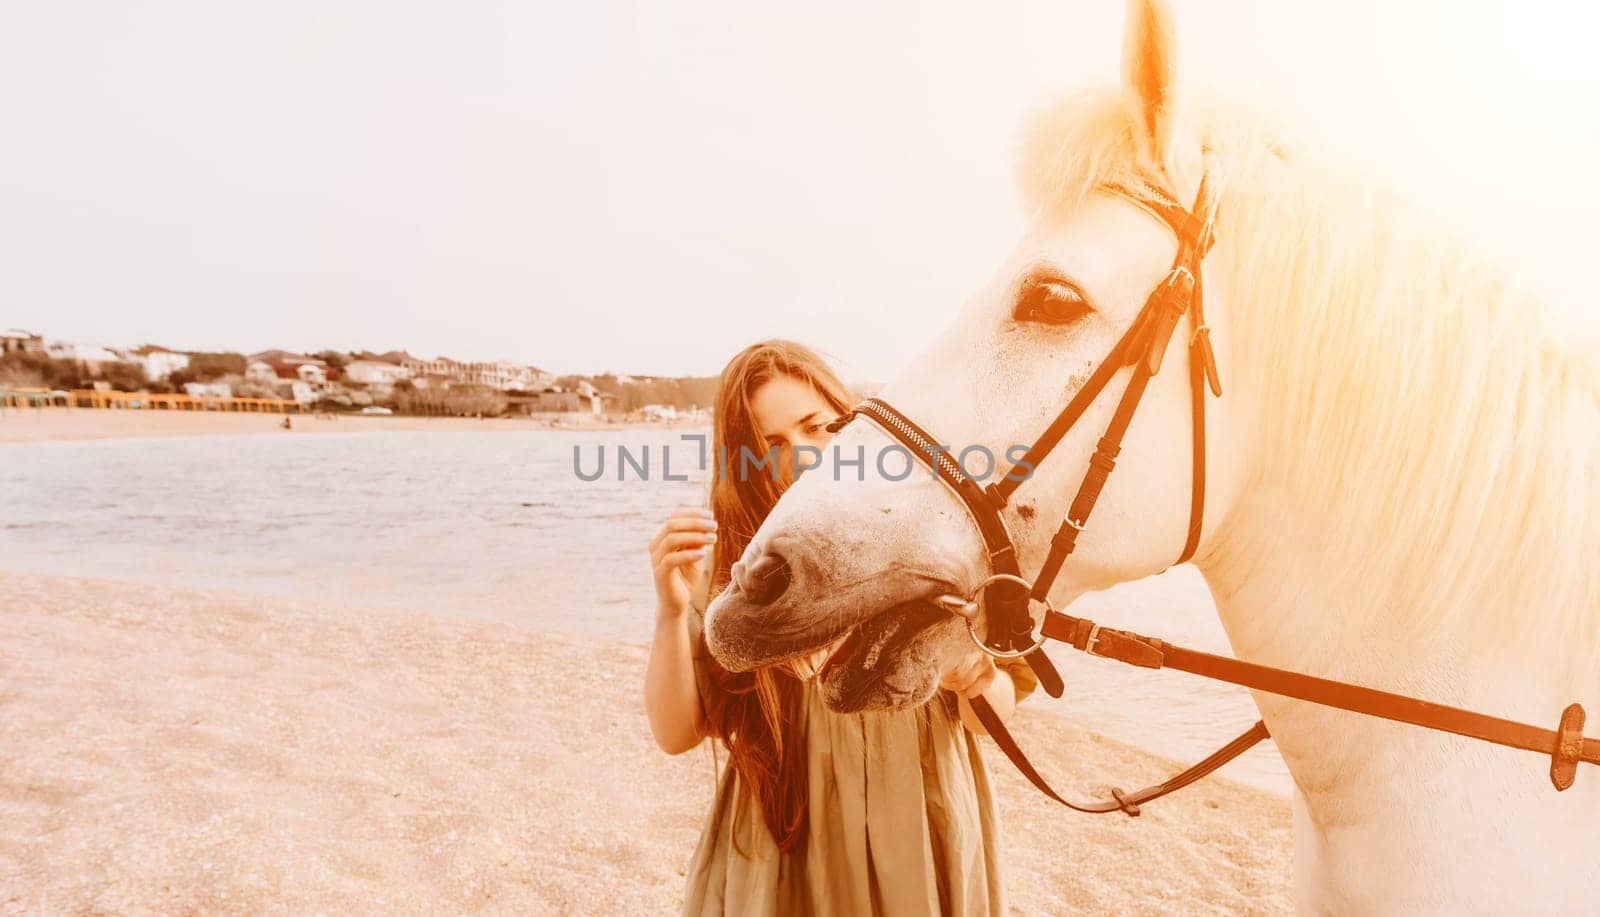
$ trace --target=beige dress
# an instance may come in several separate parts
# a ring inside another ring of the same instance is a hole
[[[941,691],[922,708],[892,713],[835,714],[823,706],[815,681],[806,681],[802,721],[807,745],[810,807],[806,840],[788,855],[778,850],[755,803],[736,820],[737,774],[724,763],[709,815],[689,869],[685,914],[989,915],[1006,913],[1000,836],[989,776],[975,736],[961,723],[953,694]],[[701,696],[707,691],[700,612],[688,614]],[[1000,661],[1016,685],[1019,700],[1033,690],[1037,680],[1023,661]]]

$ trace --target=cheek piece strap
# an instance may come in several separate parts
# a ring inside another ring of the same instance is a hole
[[[1120,453],[1121,444],[1151,378],[1159,372],[1175,329],[1186,313],[1194,329],[1189,341],[1193,420],[1192,494],[1187,539],[1176,563],[1188,562],[1198,546],[1203,523],[1205,483],[1204,391],[1207,380],[1213,393],[1220,396],[1220,386],[1200,295],[1200,264],[1213,243],[1207,185],[1203,179],[1192,212],[1154,186],[1106,185],[1102,190],[1133,202],[1170,228],[1179,242],[1171,270],[1150,294],[1132,324],[1057,416],[1001,479],[985,486],[966,475],[944,444],[883,398],[869,398],[828,426],[835,432],[857,417],[872,422],[932,470],[963,504],[983,539],[991,574],[965,602],[970,607],[982,600],[988,632],[978,645],[999,658],[1024,657],[1048,695],[1060,697],[1065,686],[1041,645],[1030,610],[1031,602],[1048,603],[1049,590],[1085,528]],[[1127,367],[1132,373],[1114,414],[1089,463],[1079,487],[1035,579],[1024,579],[1005,515],[1011,495],[1033,473],[1119,373]],[[969,630],[978,616],[968,613]]]

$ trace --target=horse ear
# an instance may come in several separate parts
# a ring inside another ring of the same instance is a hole
[[[1176,43],[1174,18],[1165,0],[1129,0],[1123,59],[1124,95],[1134,127],[1135,141],[1144,166],[1160,174],[1172,171],[1176,128]]]

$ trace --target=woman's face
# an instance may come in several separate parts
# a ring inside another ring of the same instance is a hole
[[[756,389],[751,398],[755,424],[762,435],[778,447],[780,465],[784,478],[788,479],[794,467],[793,450],[800,445],[822,450],[833,436],[824,427],[837,417],[837,413],[809,383],[791,376],[781,375],[771,379]],[[820,462],[820,456],[808,455],[801,461],[813,465]]]

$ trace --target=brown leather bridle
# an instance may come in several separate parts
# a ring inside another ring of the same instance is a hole
[[[1024,658],[1050,696],[1061,697],[1063,682],[1042,647],[1047,639],[1056,639],[1085,652],[1146,668],[1173,668],[1275,694],[1551,755],[1551,779],[1558,791],[1572,786],[1579,761],[1600,765],[1600,740],[1582,737],[1585,714],[1579,703],[1567,706],[1555,731],[1417,699],[1186,649],[1152,637],[1111,629],[1054,610],[1047,593],[1085,528],[1119,454],[1122,441],[1151,379],[1159,372],[1174,331],[1186,313],[1190,318],[1189,371],[1193,420],[1192,490],[1188,536],[1176,563],[1189,561],[1198,547],[1203,525],[1206,468],[1205,391],[1221,396],[1220,381],[1203,311],[1201,263],[1213,244],[1214,201],[1203,178],[1193,208],[1186,209],[1154,183],[1104,185],[1102,190],[1133,202],[1168,226],[1179,241],[1172,267],[1096,370],[1003,478],[985,486],[966,474],[947,447],[884,399],[870,397],[828,427],[835,432],[858,416],[869,420],[903,445],[960,499],[982,536],[992,573],[967,596],[941,596],[935,601],[965,619],[975,642],[992,657]],[[1030,476],[1122,368],[1131,366],[1133,372],[1036,577],[1030,582],[1022,576],[1004,512],[1013,492]],[[1139,814],[1140,805],[1201,779],[1270,735],[1262,721],[1201,762],[1162,783],[1129,794],[1114,788],[1109,800],[1080,803],[1063,798],[1038,773],[982,695],[969,699],[974,711],[1003,752],[1038,789],[1062,804],[1081,812]],[[1044,605],[1044,618],[1035,638],[1030,602]],[[983,637],[975,630],[982,610],[988,629]]]

